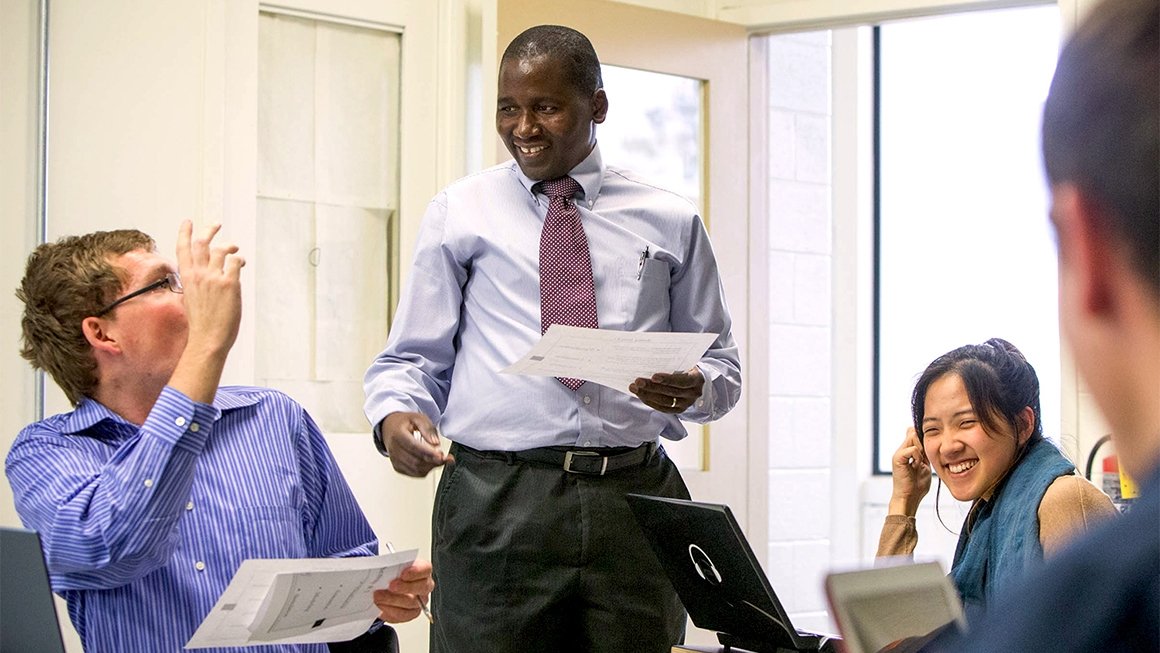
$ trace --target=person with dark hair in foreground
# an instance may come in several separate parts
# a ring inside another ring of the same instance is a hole
[[[98,232],[41,245],[31,254],[17,295],[24,303],[22,356],[52,375],[75,409],[32,424],[21,431],[7,457],[6,472],[22,523],[40,533],[54,590],[67,600],[69,615],[87,652],[178,653],[207,615],[243,561],[249,558],[345,557],[378,554],[378,543],[318,428],[302,407],[280,392],[258,387],[219,386],[225,360],[237,336],[241,312],[240,271],[244,263],[235,246],[212,244],[218,225],[195,233],[187,220],[178,232],[177,267],[156,253],[153,239],[137,230]],[[433,589],[430,563],[418,559],[374,599],[384,621],[403,622],[420,614],[420,600]],[[325,643],[262,647],[270,652],[325,653]],[[390,629],[379,629],[366,637],[381,642]]]
[[[687,436],[681,421],[708,422],[731,410],[740,397],[740,364],[717,268],[704,226],[693,203],[603,162],[595,131],[609,110],[596,54],[587,37],[565,26],[537,26],[518,35],[503,54],[499,72],[496,129],[514,159],[450,184],[431,201],[421,226],[412,271],[385,348],[367,371],[365,410],[380,447],[399,473],[421,477],[453,459],[439,481],[434,508],[432,553],[439,590],[434,596],[433,650],[441,653],[539,651],[590,653],[664,652],[683,637],[686,614],[623,497],[629,492],[688,499],[688,488],[658,442]],[[630,331],[718,333],[705,355],[688,371],[663,370],[617,390],[575,379],[498,374],[532,347],[551,324]],[[436,427],[452,441],[449,458],[443,456]]]

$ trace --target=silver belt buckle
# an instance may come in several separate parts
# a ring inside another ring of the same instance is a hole
[[[601,457],[602,461],[599,473],[594,475],[604,475],[606,471],[608,463],[608,457],[602,456],[598,452],[590,451],[566,451],[563,467],[564,471],[571,473],[592,474],[594,473],[578,470],[573,470],[571,467],[572,461],[574,457]]]

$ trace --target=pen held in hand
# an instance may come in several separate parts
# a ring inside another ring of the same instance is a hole
[[[428,605],[426,600],[420,595],[416,595],[423,612],[430,624],[434,624],[433,614]],[[393,545],[389,540],[384,543],[388,553],[395,553],[396,551]],[[418,437],[419,433],[416,429],[415,433]]]
[[[436,445],[431,445],[425,438],[418,428],[412,430],[414,441],[417,445],[426,445],[431,447],[430,453],[423,454],[436,464],[441,464],[453,462],[453,458],[444,455],[442,449]],[[436,436],[439,437],[438,431],[436,429]]]

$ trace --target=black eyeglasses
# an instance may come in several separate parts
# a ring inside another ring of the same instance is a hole
[[[157,281],[121,297],[115,300],[111,303],[94,314],[95,317],[103,316],[121,304],[138,296],[164,287],[175,293],[183,293],[183,288],[180,277],[177,272],[170,272]]]

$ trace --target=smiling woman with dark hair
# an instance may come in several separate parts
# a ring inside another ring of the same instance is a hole
[[[1025,568],[1052,554],[1093,523],[1116,513],[1111,501],[1093,485],[1075,473],[1075,467],[1043,436],[1040,415],[1039,382],[1034,369],[1014,345],[996,337],[982,344],[962,346],[935,359],[920,376],[912,396],[913,426],[892,459],[893,492],[877,555],[911,555],[918,540],[915,517],[919,503],[929,490],[932,470],[957,500],[972,502],[957,544],[951,575],[965,603],[982,605],[1000,588],[1019,577]]]

